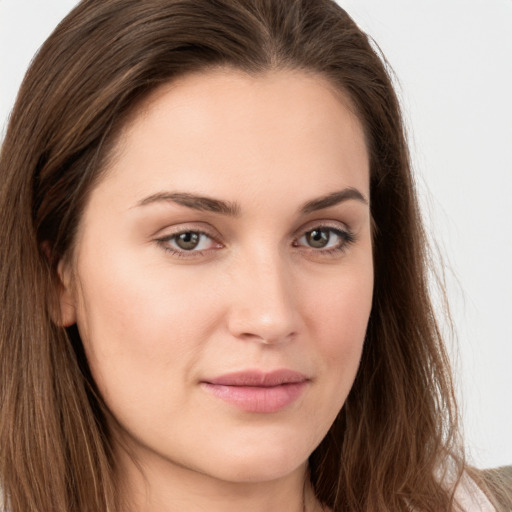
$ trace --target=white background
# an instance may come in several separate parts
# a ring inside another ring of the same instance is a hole
[[[398,78],[400,94],[410,132],[412,155],[429,232],[442,254],[452,312],[458,336],[458,348],[451,348],[462,405],[466,442],[472,461],[480,467],[512,464],[512,104],[512,0],[339,0],[360,26],[376,40],[391,64]],[[75,0],[0,0],[0,125],[3,129],[22,77],[32,56],[57,23],[75,4]]]

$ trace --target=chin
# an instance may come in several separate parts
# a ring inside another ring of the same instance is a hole
[[[274,445],[268,446],[268,450],[260,446],[254,446],[253,450],[246,448],[237,452],[225,450],[221,462],[217,459],[215,465],[215,473],[219,479],[227,481],[245,483],[254,483],[281,479],[287,476],[305,466],[309,457],[309,451],[304,450],[301,456],[301,451],[296,447],[284,446],[277,447]]]

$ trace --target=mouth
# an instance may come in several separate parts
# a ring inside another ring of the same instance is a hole
[[[304,392],[310,381],[305,375],[291,370],[278,370],[270,372],[263,372],[258,369],[227,374],[200,382],[202,388],[213,396],[230,404],[245,412],[262,413],[274,413],[286,408],[296,401]]]

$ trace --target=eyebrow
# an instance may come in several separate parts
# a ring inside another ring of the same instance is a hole
[[[216,213],[232,217],[239,217],[242,209],[238,203],[213,198],[184,192],[160,192],[151,195],[143,199],[136,204],[137,207],[162,202],[171,202],[196,210]],[[309,201],[302,205],[299,210],[302,214],[306,214],[333,206],[349,200],[355,200],[363,203],[367,205],[368,201],[360,191],[354,188],[350,187]]]
[[[193,209],[201,211],[205,211],[222,214],[228,216],[236,217],[240,215],[240,206],[236,203],[188,193],[180,192],[160,192],[147,197],[139,202],[136,206],[143,206],[154,203],[165,202],[171,202]]]
[[[331,193],[327,195],[307,202],[301,207],[300,211],[304,214],[334,206],[348,200],[355,200],[368,205],[368,201],[360,191],[355,188],[350,187],[345,189]]]

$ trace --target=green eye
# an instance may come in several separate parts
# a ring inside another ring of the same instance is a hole
[[[159,243],[167,250],[177,255],[187,255],[194,256],[215,248],[219,248],[219,244],[209,235],[200,231],[182,231],[159,239]]]
[[[305,238],[308,245],[311,247],[320,249],[326,247],[329,243],[331,237],[330,234],[331,229],[315,229],[305,234]]]
[[[175,243],[179,248],[183,250],[188,251],[195,249],[199,245],[201,238],[201,234],[196,232],[186,232],[176,235],[174,238]]]
[[[350,243],[354,242],[354,235],[348,231],[327,226],[319,226],[304,233],[294,244],[296,247],[300,246],[321,252],[323,254],[344,250]]]

